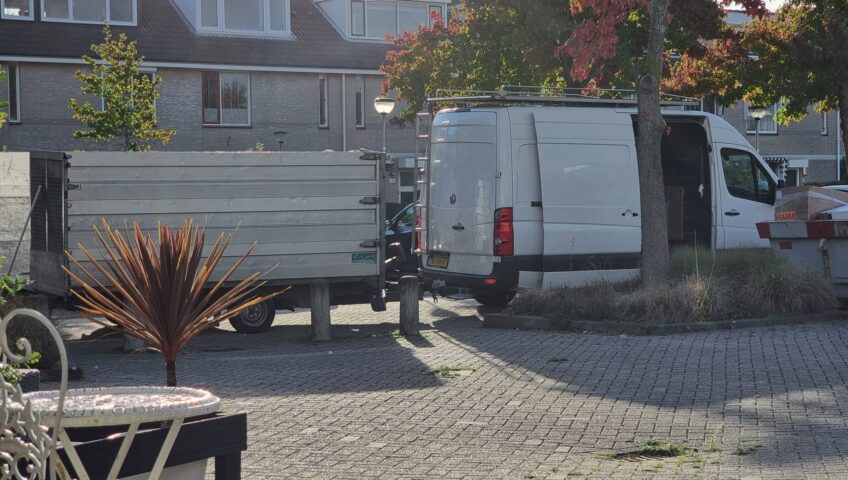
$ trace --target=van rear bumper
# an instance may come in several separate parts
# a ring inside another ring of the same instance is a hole
[[[519,278],[519,271],[518,266],[507,257],[503,257],[501,262],[493,264],[493,269],[491,275],[473,275],[449,272],[443,270],[428,268],[422,268],[423,277],[427,280],[441,280],[448,286],[475,290],[513,292],[518,290]],[[492,285],[485,282],[488,280],[491,282],[493,278],[496,284]]]

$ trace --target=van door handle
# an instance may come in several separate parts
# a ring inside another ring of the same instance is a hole
[[[725,211],[725,215],[728,216],[739,216],[740,214],[740,212],[739,212],[734,209],[726,212]]]
[[[465,228],[461,223],[459,224],[453,225],[452,227],[454,230],[461,231],[465,229]]]
[[[628,209],[620,215],[625,216],[638,217],[639,215],[639,214]]]

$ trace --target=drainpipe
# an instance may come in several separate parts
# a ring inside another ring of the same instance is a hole
[[[341,78],[342,86],[342,123],[341,121],[342,129],[342,151],[347,151],[347,127],[346,104],[346,74],[342,74]]]
[[[837,183],[841,182],[841,155],[842,145],[841,122],[841,112],[837,109],[836,116],[836,158],[837,176],[836,174]]]

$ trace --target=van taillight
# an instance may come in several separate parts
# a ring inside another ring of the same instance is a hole
[[[495,211],[494,232],[494,256],[510,256],[514,254],[514,241],[513,218],[513,212],[512,208],[500,208]]]

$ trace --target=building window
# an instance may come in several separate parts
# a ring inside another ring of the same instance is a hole
[[[365,128],[365,111],[366,106],[365,101],[365,84],[363,76],[356,76],[356,91],[355,98],[356,102],[355,113],[355,117],[356,127],[361,128]]]
[[[42,19],[46,21],[77,23],[94,23],[98,24],[106,22],[112,25],[135,25],[137,17],[137,0],[42,0]]]
[[[821,121],[821,135],[825,136],[828,135],[828,117],[827,112],[822,112],[820,113]]]
[[[328,89],[327,80],[324,75],[319,75],[319,127],[328,127]]]
[[[250,126],[250,88],[249,75],[245,73],[215,72],[202,72],[202,123],[208,125],[237,126]]]
[[[444,5],[410,1],[394,0],[351,0],[351,17],[350,35],[378,39],[383,39],[386,34],[396,35],[408,31],[416,31],[422,26],[432,26],[432,14],[437,13],[444,19]]]
[[[778,134],[778,127],[775,118],[776,113],[779,108],[779,104],[777,103],[770,106],[769,111],[765,118],[761,119],[759,125],[759,133],[764,134]],[[752,134],[756,133],[756,123],[754,119],[750,117],[748,105],[743,103],[744,107],[744,115],[746,122],[746,129],[747,133]]]
[[[365,1],[353,0],[351,3],[351,35],[356,36],[365,36]]]
[[[400,186],[405,187],[414,187],[416,183],[415,178],[415,171],[400,171]]]
[[[428,18],[429,25],[431,28],[436,21],[436,17],[442,20],[444,24],[444,17],[445,19],[443,7],[439,5],[429,5],[429,11]]]
[[[290,31],[290,0],[198,0],[197,16],[198,31],[226,32],[250,35],[288,35]]]
[[[8,121],[11,123],[20,123],[20,81],[19,68],[17,64],[7,64],[7,78],[6,82],[8,87],[7,91],[8,95]]]
[[[0,18],[14,20],[34,20],[33,10],[33,0],[0,0]]]

